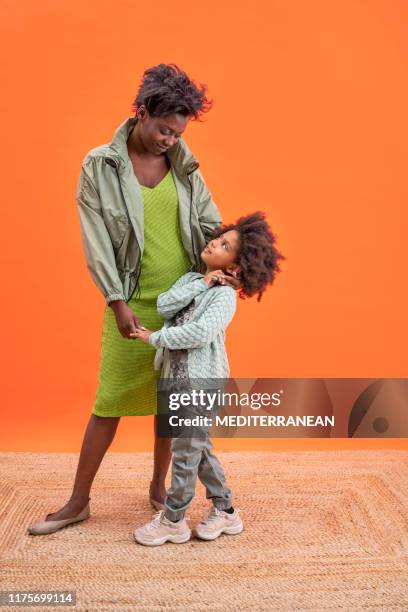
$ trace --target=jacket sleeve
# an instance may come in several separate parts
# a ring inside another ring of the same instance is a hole
[[[126,300],[121,281],[118,274],[113,247],[112,243],[103,218],[99,195],[93,183],[89,166],[84,162],[81,169],[77,189],[76,198],[79,214],[82,242],[88,268],[95,283],[104,295],[107,304],[115,300]]]
[[[196,186],[195,184],[198,216],[199,222],[205,238],[206,243],[211,238],[213,230],[222,223],[222,219],[219,210],[212,197],[211,193],[207,187],[205,182],[199,169],[198,168],[194,174],[196,175]]]
[[[157,311],[166,319],[170,319],[178,312],[192,301],[199,294],[209,289],[208,284],[201,278],[199,278],[189,281],[189,274],[186,274],[176,281],[176,283],[167,291],[160,294],[157,300]]]
[[[171,349],[179,349],[200,348],[210,343],[215,339],[217,335],[225,329],[233,318],[236,308],[236,297],[235,292],[232,288],[228,288],[228,291],[218,291],[199,319],[193,322],[188,322],[184,325],[171,327],[163,327],[159,330],[152,333],[149,338],[149,343],[157,348],[164,347]]]

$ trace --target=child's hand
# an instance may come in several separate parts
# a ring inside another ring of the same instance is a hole
[[[223,270],[215,270],[205,275],[203,279],[209,286],[210,287],[217,283],[217,282],[221,284],[225,284],[225,274]]]
[[[149,339],[150,336],[153,332],[149,330],[144,327],[141,327],[136,329],[136,331],[132,332],[129,334],[130,338],[139,339],[146,343],[148,343]]]

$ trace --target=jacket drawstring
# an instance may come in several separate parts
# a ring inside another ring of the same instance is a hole
[[[121,183],[116,160],[106,156],[105,161],[106,163],[115,169],[120,189],[121,194],[124,204],[129,224],[132,225],[131,222],[130,215],[128,210]],[[129,276],[135,276],[137,271],[137,277],[136,284],[135,288],[132,293],[126,301],[128,303],[136,290],[136,300],[140,297],[141,293],[140,282],[139,282],[141,271],[141,261],[138,269]],[[140,244],[139,246],[139,252],[140,250]]]
[[[141,295],[141,289],[139,280],[140,278],[141,269],[141,265],[140,263],[139,269],[139,273],[137,278],[135,290],[133,291],[131,295],[128,299],[127,302],[130,300],[134,292],[136,291],[136,295],[135,300],[139,299]]]
[[[191,233],[192,246],[194,262],[190,267],[190,271],[192,271],[192,268],[196,266],[197,263],[194,240],[194,235],[192,227],[192,217],[193,187],[192,183],[190,179],[190,174],[196,170],[199,166],[198,162],[193,162],[190,170],[186,172],[187,176],[190,186],[190,198],[189,215],[190,235]]]

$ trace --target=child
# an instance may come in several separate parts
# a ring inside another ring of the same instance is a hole
[[[137,329],[132,336],[152,345],[157,349],[156,366],[162,360],[161,377],[180,382],[182,386],[194,379],[226,379],[229,375],[229,366],[225,348],[225,329],[232,319],[236,309],[236,291],[225,282],[229,274],[240,280],[239,296],[243,298],[258,294],[259,301],[268,284],[273,284],[276,273],[280,271],[278,259],[286,259],[274,246],[276,238],[272,233],[261,211],[238,219],[236,224],[218,227],[213,233],[213,237],[201,253],[201,259],[206,268],[205,273],[191,272],[184,275],[167,291],[159,295],[157,302],[158,311],[166,320],[162,329],[152,332],[144,328]],[[183,543],[190,539],[191,533],[185,518],[185,513],[194,496],[197,476],[207,489],[207,498],[212,500],[213,506],[207,518],[196,526],[193,533],[203,540],[213,540],[222,533],[239,534],[244,528],[239,509],[233,508],[231,491],[227,486],[222,466],[212,451],[212,446],[207,430],[203,427],[204,435],[197,437],[177,437],[172,439],[172,481],[166,497],[164,509],[159,511],[152,521],[134,531],[134,540],[145,545],[160,545],[166,542]]]

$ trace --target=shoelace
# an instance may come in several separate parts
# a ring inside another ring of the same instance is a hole
[[[214,505],[210,510],[204,522],[205,525],[211,524],[211,522],[214,522],[221,514],[221,513]]]
[[[164,510],[158,510],[154,515],[153,519],[147,528],[150,529],[157,529],[160,525],[164,516]],[[189,517],[185,517],[185,521],[189,521]]]
[[[159,510],[159,511],[155,513],[153,519],[149,525],[148,524],[148,529],[157,529],[160,525],[162,518],[162,517],[164,514],[164,510]]]

